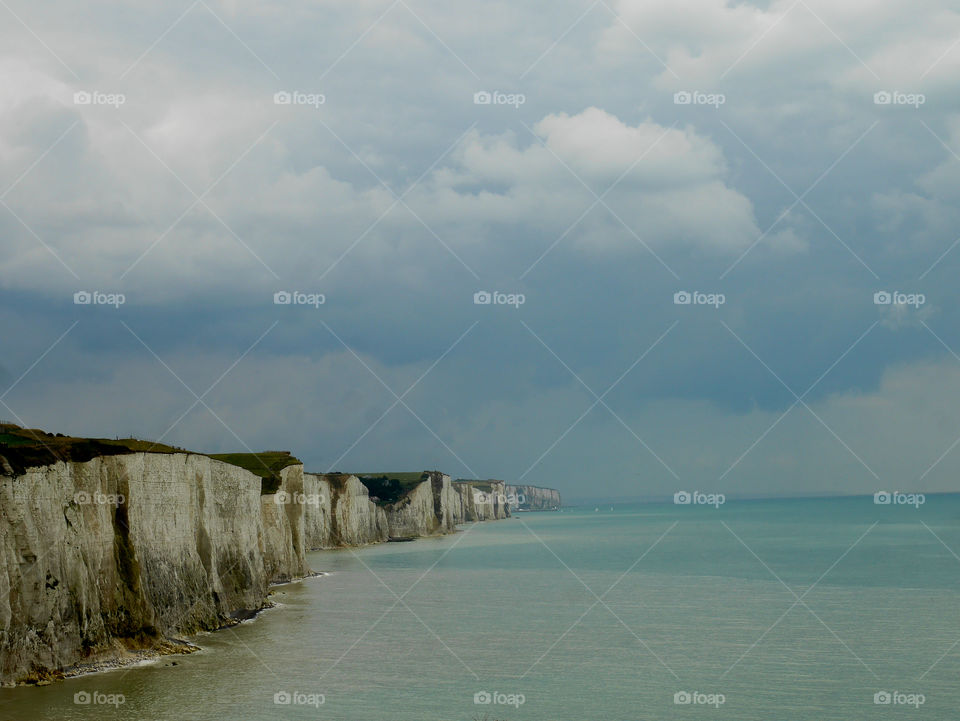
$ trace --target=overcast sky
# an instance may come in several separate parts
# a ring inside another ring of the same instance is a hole
[[[956,490],[960,469],[960,247],[960,14],[942,0],[724,2],[720,0],[556,2],[445,3],[431,0],[295,2],[39,3],[9,0],[0,7],[0,306],[2,418],[54,431],[97,436],[138,435],[204,451],[290,449],[313,471],[440,469],[456,477],[494,477],[559,488],[568,498],[656,496],[697,489],[756,495]],[[281,292],[301,292],[290,304],[274,303]]]

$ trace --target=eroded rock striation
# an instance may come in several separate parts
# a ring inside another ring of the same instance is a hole
[[[328,549],[349,546],[358,546],[388,541],[389,531],[386,511],[371,500],[367,489],[357,476],[348,474],[322,474],[304,473],[307,502],[304,506],[307,547],[311,549]]]
[[[424,471],[417,480],[392,483],[387,475],[372,478],[348,474],[304,474],[306,544],[308,549],[319,549],[366,545],[386,541],[452,533],[460,523],[502,519],[510,516],[504,482],[500,481],[464,481],[452,482],[450,476],[437,471]]]
[[[261,495],[261,478],[242,468],[196,454],[136,452],[27,468],[21,473],[0,476],[0,678],[4,681],[41,677],[77,664],[119,657],[129,650],[161,645],[167,637],[222,627],[263,607],[270,583],[301,577],[310,572],[305,559],[303,516],[294,504],[275,504],[273,495]],[[303,474],[301,465],[290,465],[279,473],[279,491],[302,494]]]
[[[452,485],[460,497],[459,518],[458,522],[498,520],[510,517],[511,502],[507,490],[506,482],[496,480],[478,481],[459,480]]]

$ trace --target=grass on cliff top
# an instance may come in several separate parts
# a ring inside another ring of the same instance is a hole
[[[456,479],[453,483],[467,484],[476,489],[488,493],[494,491],[494,484],[501,482],[492,479],[488,480]]]
[[[372,500],[382,506],[394,504],[406,496],[413,489],[429,477],[426,471],[420,472],[354,473],[366,487]]]
[[[49,433],[40,429],[22,428],[14,424],[0,423],[0,452],[14,473],[21,474],[28,468],[53,464],[58,461],[69,461],[84,462],[100,456],[117,455],[149,450],[159,453],[187,452],[172,446],[134,439],[107,439],[81,438]]]
[[[100,456],[119,455],[140,452],[165,453],[195,453],[182,448],[135,438],[113,439],[82,438],[49,433],[39,429],[28,429],[9,423],[0,423],[0,453],[16,474],[23,474],[27,468],[48,465],[61,461],[84,462]],[[300,464],[299,460],[286,451],[270,451],[261,453],[213,454],[199,454],[246,469],[262,479],[261,493],[274,493],[279,486],[281,469],[291,465]]]
[[[366,473],[353,473],[360,478],[386,478],[404,482],[419,482],[424,479],[425,471],[417,471],[415,472],[388,472]]]
[[[288,451],[269,451],[258,453],[244,453],[208,454],[211,458],[243,468],[262,478],[261,493],[273,493],[278,490],[280,483],[280,473],[285,467],[302,463]]]

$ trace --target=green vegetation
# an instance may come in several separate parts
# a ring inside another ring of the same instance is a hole
[[[367,488],[370,496],[377,504],[382,506],[394,504],[403,498],[418,485],[429,478],[427,472],[417,472],[354,473]]]
[[[103,439],[81,438],[49,433],[40,429],[30,429],[7,423],[0,423],[0,452],[14,473],[23,473],[27,468],[51,464],[57,461],[72,461],[83,462],[99,456],[117,455],[148,450],[159,453],[185,452],[172,446],[134,439]]]
[[[268,451],[259,453],[208,454],[211,458],[243,468],[262,478],[261,494],[275,493],[278,489],[280,484],[280,473],[285,467],[302,463],[299,459],[291,455],[290,451]]]
[[[0,453],[14,473],[21,474],[28,468],[53,464],[58,461],[71,462],[84,462],[100,456],[120,455],[139,452],[166,453],[194,453],[183,448],[136,438],[111,439],[82,438],[49,433],[39,429],[28,429],[9,423],[0,423]],[[301,462],[287,451],[268,451],[263,453],[199,454],[246,469],[262,479],[261,494],[275,493],[279,486],[281,469]]]
[[[418,471],[416,472],[388,472],[366,473],[357,473],[351,474],[361,478],[382,478],[395,480],[403,482],[414,482],[418,483],[425,479],[426,471]]]
[[[488,480],[484,481],[467,479],[455,479],[454,483],[466,484],[482,492],[491,493],[496,489],[494,484],[498,481]]]

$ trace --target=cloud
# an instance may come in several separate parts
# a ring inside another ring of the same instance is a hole
[[[944,3],[825,2],[621,1],[589,10],[564,6],[548,19],[536,3],[497,3],[478,15],[436,2],[411,11],[371,2],[247,6],[225,1],[196,7],[170,28],[182,10],[144,6],[138,16],[118,16],[110,5],[21,14],[37,35],[11,21],[0,30],[5,49],[0,65],[0,206],[0,329],[9,342],[2,362],[12,381],[76,320],[76,330],[42,360],[7,400],[30,422],[73,432],[158,434],[194,399],[154,364],[119,321],[134,328],[200,392],[276,320],[269,338],[210,399],[250,445],[289,445],[321,467],[348,447],[395,399],[325,330],[328,325],[398,392],[436,361],[461,333],[477,325],[411,396],[411,405],[468,464],[483,474],[518,476],[595,400],[564,366],[602,393],[675,321],[677,331],[642,359],[610,397],[611,406],[684,478],[711,481],[795,400],[720,324],[727,323],[798,392],[831,369],[807,400],[871,466],[906,474],[948,446],[955,418],[932,401],[949,396],[953,372],[922,320],[952,348],[960,348],[956,236],[960,105],[949,84],[960,62],[960,15]],[[876,480],[810,415],[796,408],[730,477],[737,490],[788,492],[851,478],[865,491]],[[676,479],[600,406],[529,474],[536,481],[562,485],[569,469],[588,467],[603,489],[668,489]],[[343,466],[434,465],[465,473],[443,445],[400,406],[357,446]],[[179,426],[183,446],[235,449],[238,440],[205,412],[195,411]],[[882,288],[926,294],[921,310],[874,306],[871,295]],[[278,289],[326,293],[320,309],[278,308],[270,301]],[[79,289],[124,292],[128,302],[119,310],[72,305]],[[528,302],[519,310],[472,305],[474,291],[525,292]],[[721,310],[672,304],[680,289],[725,293]],[[874,105],[879,89],[926,93],[921,107]],[[474,105],[480,89],[525,93],[521,107]],[[74,92],[125,93],[122,107],[75,105]],[[274,92],[324,93],[321,107],[274,105]],[[724,93],[722,106],[674,104],[676,90]],[[854,352],[840,356],[879,317],[880,323]]]
[[[534,126],[537,138],[518,138],[511,134],[492,138],[473,133],[455,154],[456,166],[438,172],[415,197],[431,210],[425,217],[450,222],[465,220],[519,223],[558,234],[567,232],[600,195],[612,213],[599,212],[587,222],[587,230],[573,234],[588,251],[639,250],[634,233],[656,248],[683,246],[728,253],[747,247],[759,234],[750,200],[725,183],[726,167],[721,149],[692,129],[667,128],[648,119],[632,126],[602,109],[590,107],[577,114],[549,114]]]
[[[620,57],[656,53],[666,64],[660,68],[658,81],[668,86],[680,80],[714,83],[723,81],[729,72],[734,83],[738,77],[760,82],[786,95],[816,81],[848,89],[873,87],[882,80],[898,84],[923,82],[926,73],[938,87],[960,62],[960,56],[949,53],[960,25],[957,13],[942,7],[920,14],[909,0],[897,0],[880,4],[867,1],[840,6],[823,2],[796,3],[791,0],[776,0],[764,8],[721,0],[686,0],[666,6],[633,0],[620,0],[612,6],[622,21],[612,21],[598,42],[598,51]],[[650,50],[637,41],[638,35]]]
[[[384,253],[394,253],[394,268],[420,267],[426,246],[434,250],[437,239],[422,234],[423,227],[477,248],[495,241],[476,225],[513,223],[553,238],[573,227],[573,240],[589,255],[613,250],[645,253],[635,235],[654,248],[695,247],[728,254],[744,248],[759,235],[750,200],[724,182],[726,167],[720,148],[693,130],[665,127],[647,119],[633,126],[596,107],[574,115],[550,114],[534,125],[538,137],[470,133],[409,195],[409,208],[398,206],[354,252],[350,244],[394,203],[393,195],[370,176],[365,185],[336,178],[324,164],[295,169],[297,135],[272,126],[289,108],[256,106],[238,123],[231,120],[245,100],[221,94],[175,98],[156,118],[116,117],[124,108],[92,112],[49,104],[49,112],[62,117],[67,142],[78,143],[68,154],[49,160],[11,194],[22,218],[87,283],[110,284],[130,272],[131,298],[148,303],[180,297],[188,288],[228,286],[238,274],[265,292],[280,276],[317,277],[349,250],[353,260],[367,266]],[[49,291],[62,288],[63,274],[50,275],[50,259],[25,227],[3,259],[10,287]],[[11,171],[32,154],[40,156],[51,141],[48,133],[6,165]],[[597,195],[610,191],[597,211],[578,225],[577,219],[594,201]],[[419,233],[417,241],[391,247],[398,234]],[[73,164],[82,165],[84,178],[70,178]],[[57,202],[47,196],[48,181],[58,189]]]

